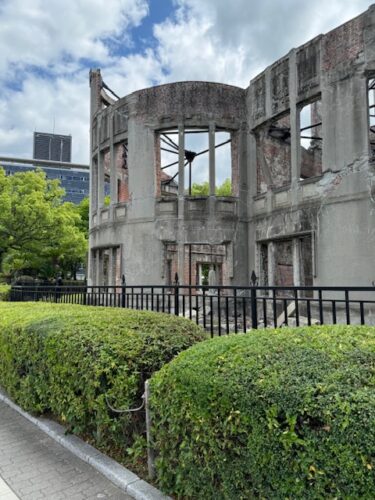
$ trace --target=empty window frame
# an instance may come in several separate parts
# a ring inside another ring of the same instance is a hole
[[[370,155],[370,159],[375,160],[375,76],[368,80],[368,94],[369,116],[369,137]]]
[[[227,131],[215,131],[215,174],[215,192],[216,196],[232,196],[232,154],[231,133]]]
[[[266,243],[263,243],[259,244],[259,249],[260,271],[260,284],[264,286],[269,286],[268,267],[268,244]]]
[[[190,196],[209,196],[209,127],[184,128],[184,162],[185,172],[184,193]],[[168,193],[177,194],[178,190],[179,139],[178,128],[159,131],[160,145],[161,190],[164,194]],[[220,196],[226,196],[231,195],[231,172],[232,168],[231,153],[231,133],[219,127],[215,132],[215,193]]]
[[[128,174],[129,171],[128,166],[128,144],[126,139],[123,143],[115,145],[115,161],[117,192],[117,202],[121,203],[129,201],[129,190],[128,181],[129,183]]]
[[[257,156],[257,190],[258,194],[266,192],[268,187],[275,188],[281,188],[290,184],[291,178],[291,143],[290,120],[290,115],[287,114],[272,121],[269,125],[261,127],[256,134]]]
[[[321,99],[318,99],[303,106],[300,110],[300,178],[301,180],[321,175],[322,171],[322,146],[323,142],[322,133]]]
[[[109,149],[104,152],[103,156],[103,160],[104,180],[104,195],[105,199],[104,201],[104,205],[107,206],[110,204],[110,181],[111,173],[110,168],[111,158],[110,151]]]
[[[161,193],[163,195],[169,194],[176,195],[178,191],[178,180],[179,148],[179,136],[177,128],[159,132],[160,161],[161,175],[160,173]]]

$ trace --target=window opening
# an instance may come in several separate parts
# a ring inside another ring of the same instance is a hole
[[[300,111],[300,144],[301,152],[300,175],[300,180],[320,175],[322,172],[322,127],[321,104],[321,100],[317,100],[302,107]]]
[[[289,185],[291,180],[291,143],[290,120],[290,113],[274,120],[269,125],[258,130],[256,135],[257,157],[257,190],[258,194],[265,193],[269,187],[274,188],[280,188]]]
[[[207,126],[200,128],[185,128],[184,133],[184,139],[185,147],[184,154],[185,182],[184,189],[186,194],[190,196],[209,196],[209,130]],[[160,146],[161,182],[162,192],[168,192],[177,193],[178,189],[179,139],[178,128],[167,130],[160,132]],[[218,195],[222,195],[221,192],[229,192],[231,195],[231,149],[230,145],[231,139],[230,133],[222,129],[218,128],[215,132],[215,145],[216,177],[219,181],[219,185],[216,190]]]
[[[370,78],[368,82],[368,91],[369,113],[369,133],[370,155],[370,159],[375,159],[375,78]]]
[[[128,148],[127,139],[124,142],[116,146],[115,155],[116,172],[117,184],[117,202],[127,202],[129,199],[128,174]]]
[[[268,245],[266,244],[261,244],[260,247],[260,281],[263,286],[267,286],[269,285],[268,272]]]
[[[216,173],[215,194],[218,196],[232,196],[232,184],[231,180],[232,176],[232,163],[231,136],[230,132],[218,131],[215,134],[215,145],[222,145],[216,149],[215,159],[216,161]]]

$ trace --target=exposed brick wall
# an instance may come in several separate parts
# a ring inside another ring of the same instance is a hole
[[[115,147],[115,158],[117,181],[117,202],[128,202],[130,198],[129,190],[128,175],[127,155],[122,144],[120,144]]]
[[[323,69],[326,71],[332,70],[340,64],[349,62],[355,60],[364,49],[363,35],[364,21],[364,15],[361,15],[330,32],[323,37],[322,49],[323,55]]]
[[[268,167],[271,178],[272,187],[278,188],[289,184],[291,180],[291,149],[290,140],[278,139],[271,136],[268,131],[268,125],[267,128],[257,135],[257,188],[259,193],[266,191],[266,177],[261,168],[261,162],[260,155],[262,155]],[[281,129],[290,130],[290,116],[287,115],[274,122],[271,125]]]
[[[293,286],[294,282],[293,271],[293,240],[286,240],[284,241],[279,241],[275,242],[275,286]]]

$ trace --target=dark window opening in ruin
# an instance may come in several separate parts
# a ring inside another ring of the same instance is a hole
[[[268,286],[269,285],[268,272],[268,244],[260,244],[259,251],[260,249],[260,284],[264,286]]]
[[[172,260],[168,259],[166,263],[166,284],[168,285],[172,285],[173,281],[172,270]]]
[[[323,146],[322,128],[321,99],[320,99],[303,106],[300,110],[300,178],[301,180],[321,175],[322,171],[322,144]]]
[[[275,286],[288,287],[294,286],[293,254],[293,239],[287,240],[277,241],[274,243],[275,253]]]
[[[159,133],[159,147],[160,173],[161,195],[177,195],[178,189],[178,175],[179,153],[179,140],[178,129],[172,129],[168,131],[163,131]]]
[[[108,286],[109,284],[109,273],[110,275],[109,262],[110,259],[109,254],[110,250],[103,250],[102,255],[103,263],[102,261],[103,271],[103,284],[104,286]]]
[[[99,285],[110,286],[114,285],[118,287],[121,283],[121,249],[119,246],[113,247],[94,250],[92,253],[93,265],[93,283]]]
[[[185,282],[192,285],[204,285],[207,280],[207,285],[215,286],[223,284],[224,274],[224,268],[226,265],[226,245],[189,244],[185,246]]]
[[[206,196],[210,195],[209,178],[209,160],[210,156],[209,137],[209,127],[200,127],[198,128],[184,128],[184,193],[189,196]],[[161,195],[171,194],[176,195],[178,191],[179,173],[179,139],[178,128],[159,131],[159,145],[160,153],[156,153],[157,163],[160,157],[160,171]],[[215,193],[219,196],[230,196],[232,192],[231,181],[232,170],[231,149],[231,135],[227,130],[216,128],[214,135],[215,177]]]
[[[368,92],[369,114],[369,135],[370,155],[370,159],[375,160],[375,78],[370,78],[368,81]]]
[[[128,181],[129,183],[128,174],[128,144],[126,139],[124,142],[115,146],[115,166],[117,181],[117,203],[125,202],[129,202],[129,190]]]
[[[312,243],[312,239],[311,235],[307,235],[299,238],[299,248],[300,282],[300,286],[313,286],[313,260]],[[313,295],[313,291],[306,291],[303,292],[303,296],[310,297]]]
[[[110,151],[106,150],[103,155],[102,158],[103,163],[104,181],[104,206],[108,206],[110,203],[110,179],[111,175],[110,168],[111,158]]]
[[[221,281],[222,272],[222,268],[221,264],[201,262],[196,264],[196,285],[199,286],[209,286],[209,285],[213,286],[218,285]]]
[[[178,271],[177,245],[174,243],[165,243],[165,285],[173,285],[175,281],[175,276]]]
[[[287,114],[271,122],[271,124],[265,127],[261,127],[256,133],[257,159],[257,190],[258,194],[265,193],[268,188],[281,188],[289,185],[291,181],[291,144],[290,121],[290,115]]]

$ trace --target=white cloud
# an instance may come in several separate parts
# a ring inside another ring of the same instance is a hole
[[[54,65],[66,57],[76,60],[83,58],[102,61],[110,55],[104,39],[114,37],[126,41],[126,30],[131,26],[138,25],[147,13],[147,5],[146,0],[113,0],[109,3],[103,0],[45,0],[6,0],[1,3],[0,10],[0,46],[7,49],[0,52],[0,74],[8,74],[11,66],[24,67],[28,65],[43,66]]]
[[[0,85],[7,80],[17,84],[17,90],[4,87],[0,94],[0,154],[31,156],[33,130],[52,131],[54,117],[56,132],[73,134],[73,162],[88,162],[89,97],[88,68],[83,63],[83,59],[94,60],[96,65],[101,67],[104,80],[120,96],[154,84],[182,80],[204,80],[219,81],[245,87],[253,76],[290,50],[320,33],[328,31],[365,10],[371,4],[371,0],[340,0],[305,2],[298,0],[274,1],[234,0],[230,3],[226,0],[176,0],[176,10],[173,16],[154,27],[155,45],[140,53],[131,38],[131,28],[141,23],[148,10],[147,0],[67,0],[63,3],[55,0],[0,0],[0,46],[7,48],[0,52]],[[122,45],[132,47],[133,53],[126,56],[115,56],[110,47]],[[35,71],[25,71],[32,64]]]
[[[58,78],[54,80],[47,80],[33,75],[29,76],[24,83],[22,92],[8,92],[0,102],[0,133],[1,155],[32,157],[32,135],[34,131],[52,132],[55,121],[55,132],[65,134],[71,134],[73,138],[73,161],[80,162],[87,162],[88,154],[89,92],[87,71],[84,70],[70,79],[64,78]]]
[[[301,0],[287,0],[275,2],[275,0],[236,0],[230,3],[226,0],[177,0],[178,10],[175,21],[169,20],[155,28],[155,34],[159,42],[158,53],[162,64],[169,68],[169,80],[188,79],[215,80],[242,86],[247,86],[249,80],[268,65],[289,52],[291,48],[299,46],[321,33],[327,32],[362,12],[371,4],[371,0],[332,0],[328,3],[324,0],[316,0],[312,2],[301,2]]]

